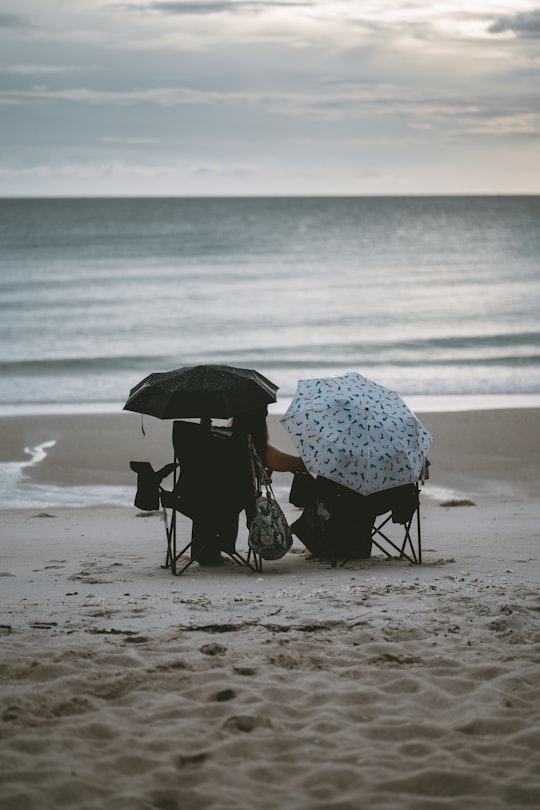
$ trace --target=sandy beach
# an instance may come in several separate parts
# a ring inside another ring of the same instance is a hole
[[[4,509],[1,514],[0,806],[6,810],[44,810],[60,808],[133,810],[364,809],[391,810],[534,808],[540,807],[540,637],[539,556],[540,410],[531,409],[418,414],[433,436],[431,476],[422,491],[423,566],[375,553],[371,559],[335,567],[312,559],[298,540],[286,558],[266,565],[258,574],[231,562],[216,570],[194,566],[177,578],[164,568],[165,536],[160,514],[124,507]],[[157,467],[171,460],[170,423],[144,419],[130,413],[0,418],[0,462],[21,462],[25,447],[55,441],[42,462],[24,471],[30,482],[57,486],[136,486],[129,460],[149,460]],[[275,475],[275,490],[291,521],[301,513],[287,502],[290,474]],[[287,435],[275,416],[270,419],[272,441],[290,451]],[[246,530],[242,527],[238,546],[246,548]],[[190,522],[184,519],[179,529],[187,536]]]

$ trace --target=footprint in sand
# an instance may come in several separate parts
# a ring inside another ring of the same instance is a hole
[[[238,731],[247,733],[251,732],[257,728],[271,728],[272,726],[270,719],[251,715],[230,716],[223,725],[223,728],[228,731]]]
[[[219,702],[223,702],[228,701],[236,697],[236,693],[231,689],[223,689],[213,695],[210,699]]]
[[[252,667],[246,666],[235,666],[234,671],[238,674],[244,676],[253,676],[257,674],[257,669]]]
[[[189,766],[199,765],[206,761],[208,757],[208,753],[203,751],[189,755],[181,755],[177,757],[175,763],[177,768],[183,768]]]
[[[206,655],[210,656],[221,655],[227,652],[227,647],[218,643],[214,642],[203,645],[199,651]]]

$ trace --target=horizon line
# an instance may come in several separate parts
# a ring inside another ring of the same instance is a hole
[[[85,195],[75,194],[0,195],[0,201],[29,200],[65,200],[114,199],[118,200],[137,199],[269,199],[371,199],[375,198],[386,199],[399,198],[403,199],[414,198],[456,198],[462,197],[477,198],[540,197],[540,192],[461,192],[383,193],[358,194],[344,193],[325,194],[321,193],[297,193],[293,194],[279,193],[265,194],[261,193],[245,194],[151,194],[144,193],[138,194],[89,194]]]

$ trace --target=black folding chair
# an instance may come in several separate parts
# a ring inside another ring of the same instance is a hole
[[[313,479],[307,474],[296,475],[289,501],[304,508],[303,514],[291,527],[294,532],[315,557],[329,560],[332,566],[344,565],[350,560],[370,557],[373,544],[390,559],[397,552],[399,557],[415,564],[421,564],[422,559],[419,488],[418,483],[404,485],[367,496],[363,496],[349,489],[322,478]]]
[[[372,543],[389,558],[393,557],[392,551],[398,552],[399,556],[414,564],[422,564],[422,552],[420,510],[420,490],[418,482],[391,490],[385,490],[386,502],[386,508],[384,512],[378,513],[377,517],[381,518],[379,522],[374,524],[372,531]]]
[[[194,547],[196,543],[197,554],[203,555],[208,551],[217,551],[213,546],[215,538],[208,535],[204,528],[209,525],[219,526],[220,522],[229,530],[231,546],[218,549],[220,554],[224,553],[236,562],[256,572],[262,570],[261,559],[250,550],[246,555],[236,550],[235,545],[239,512],[244,509],[252,496],[251,468],[247,446],[235,439],[229,429],[208,427],[192,422],[175,421],[173,426],[174,472],[172,491],[160,487],[160,498],[166,533],[167,545],[165,565],[173,575],[180,575],[194,563]],[[178,544],[179,535],[177,513],[183,514],[193,521],[191,538],[186,543]],[[179,567],[179,560],[189,552],[192,556]]]

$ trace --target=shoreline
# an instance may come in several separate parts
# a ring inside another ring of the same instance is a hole
[[[128,466],[131,460],[149,461],[156,470],[170,461],[172,456],[171,435],[172,423],[124,411],[116,414],[79,414],[0,417],[0,509],[10,509],[15,501],[19,508],[33,508],[32,500],[52,507],[72,504],[82,506],[117,503],[122,506],[133,502],[137,478]],[[540,409],[517,408],[498,410],[418,413],[419,417],[434,438],[428,457],[431,463],[430,478],[425,487],[426,496],[437,498],[437,491],[498,496],[527,497],[537,494],[540,482]],[[295,452],[292,442],[277,415],[269,415],[268,424],[272,443],[288,452]],[[290,474],[275,474],[275,482],[283,495],[292,480]]]
[[[498,393],[496,394],[483,394],[417,395],[403,396],[404,402],[416,413],[445,412],[511,409],[520,408],[540,408],[540,393]],[[16,416],[36,417],[54,415],[65,415],[69,416],[82,415],[107,414],[111,415],[123,412],[123,402],[97,402],[61,403],[40,402],[36,403],[26,403],[0,404],[0,418]],[[278,416],[283,415],[293,398],[281,398],[269,406],[269,414]]]

